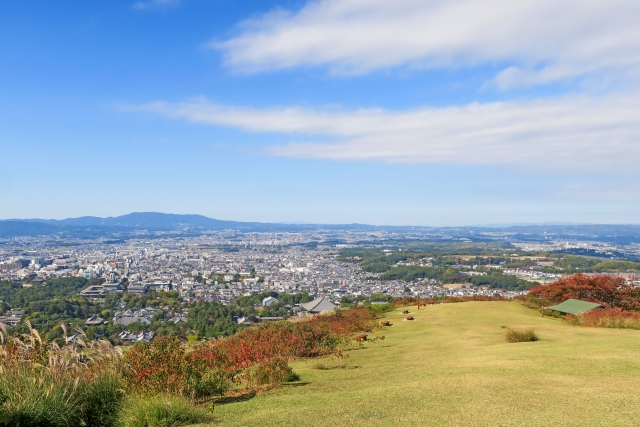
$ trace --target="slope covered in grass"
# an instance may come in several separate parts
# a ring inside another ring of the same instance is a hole
[[[275,426],[294,425],[317,426],[392,426],[396,425],[447,426],[640,426],[640,331],[571,327],[556,319],[542,318],[538,312],[526,308],[515,302],[471,302],[431,306],[417,311],[415,307],[409,308],[416,321],[405,321],[400,309],[387,315],[393,326],[375,333],[386,336],[386,340],[368,344],[365,349],[352,351],[346,361],[325,360],[325,367],[347,365],[338,369],[316,369],[318,360],[295,362],[292,367],[302,377],[300,382],[254,396],[218,404],[215,409],[216,425],[235,426]],[[540,342],[506,343],[504,326],[510,328],[534,328]]]

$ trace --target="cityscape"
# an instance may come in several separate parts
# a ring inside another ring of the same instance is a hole
[[[525,294],[535,285],[553,282],[573,273],[560,266],[563,254],[580,253],[616,263],[640,258],[640,245],[578,240],[568,241],[551,240],[545,235],[530,234],[529,241],[520,241],[513,231],[474,230],[476,242],[472,250],[465,249],[474,242],[465,237],[455,237],[444,230],[383,231],[359,230],[337,231],[330,228],[305,231],[247,232],[235,230],[207,231],[132,231],[123,237],[65,238],[58,235],[28,236],[5,238],[0,241],[0,279],[23,289],[46,287],[49,280],[59,278],[81,279],[84,286],[61,298],[83,297],[101,309],[87,318],[67,318],[71,325],[79,330],[109,324],[119,328],[110,339],[119,342],[138,342],[137,331],[156,335],[151,324],[158,311],[158,306],[145,305],[136,309],[122,299],[127,294],[157,298],[173,291],[180,304],[163,310],[171,313],[163,318],[163,322],[176,324],[188,322],[190,307],[202,302],[233,306],[238,298],[258,296],[255,314],[279,300],[272,295],[303,295],[310,299],[325,298],[336,307],[360,301],[386,302],[407,297],[426,299],[454,297],[486,297],[512,299]],[[409,279],[385,277],[385,273],[363,268],[361,256],[348,256],[361,249],[392,259],[387,268],[407,267],[423,269],[424,274]],[[300,303],[286,306],[275,315],[233,316],[233,321],[240,325],[273,318],[282,319],[309,315]],[[5,327],[15,328],[31,318],[31,325],[39,326],[32,317],[33,311],[5,303],[5,311],[0,318]],[[640,274],[632,260],[629,266],[615,265],[611,268],[597,272],[624,278],[627,283],[640,285]],[[420,245],[433,245],[437,254],[439,245],[459,248],[443,256],[414,255]],[[522,285],[477,282],[488,275],[522,281]],[[473,255],[482,247],[486,248],[483,259]],[[98,317],[98,312],[109,313],[107,318]],[[437,266],[441,273],[428,273]]]

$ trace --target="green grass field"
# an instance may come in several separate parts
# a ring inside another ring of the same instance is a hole
[[[234,426],[525,426],[640,426],[640,331],[571,327],[556,319],[542,318],[538,312],[526,308],[515,302],[470,302],[430,306],[417,311],[415,307],[409,308],[416,320],[407,322],[399,311],[389,313],[387,317],[394,325],[375,333],[386,336],[386,340],[368,344],[365,349],[351,351],[345,361],[322,361],[328,365],[347,364],[346,368],[325,370],[313,369],[318,360],[297,362],[292,365],[301,378],[300,382],[238,401],[218,404],[215,410],[217,425]],[[527,343],[506,343],[503,327],[534,327],[541,340]]]

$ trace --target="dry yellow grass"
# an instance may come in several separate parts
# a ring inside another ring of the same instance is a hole
[[[314,361],[293,363],[294,370],[300,374],[301,382],[257,395],[250,399],[218,405],[215,410],[216,425],[241,426],[393,426],[640,426],[640,331],[571,327],[556,319],[541,318],[539,313],[512,302],[470,302],[432,306],[419,310],[409,308],[416,321],[405,322],[400,309],[386,316],[394,325],[377,332],[386,336],[386,340],[367,345],[366,349],[351,352],[344,369],[313,370]],[[541,341],[521,343],[505,343],[503,326],[515,328],[534,328]]]

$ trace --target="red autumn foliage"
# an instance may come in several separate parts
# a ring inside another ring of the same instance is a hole
[[[191,351],[177,339],[170,336],[161,337],[152,342],[136,346],[125,354],[125,366],[124,375],[131,389],[138,392],[167,393],[186,395],[192,397],[200,397],[220,393],[224,388],[224,383],[229,375],[225,375],[226,359],[220,355],[209,351],[206,355]]]
[[[138,390],[159,392],[168,391],[199,397],[218,393],[223,390],[224,381],[246,381],[246,385],[260,385],[268,382],[277,383],[289,372],[288,362],[298,358],[332,355],[341,355],[342,344],[353,340],[351,334],[372,328],[376,323],[374,313],[368,309],[355,309],[323,316],[316,316],[308,321],[268,323],[245,329],[226,339],[211,341],[191,348],[171,337],[160,337],[153,342],[136,346],[125,357],[127,364],[126,376],[131,387]]]
[[[619,307],[626,310],[640,310],[640,288],[628,285],[625,282],[622,278],[604,275],[587,276],[583,274],[576,274],[576,275],[565,277],[551,284],[538,286],[529,291],[528,296],[532,296],[551,303],[559,303],[571,298],[603,304],[607,307]]]
[[[578,316],[569,315],[565,317],[565,321],[570,324],[577,326],[615,328],[640,329],[640,312],[624,310],[620,308],[613,308],[611,309],[596,309]]]

